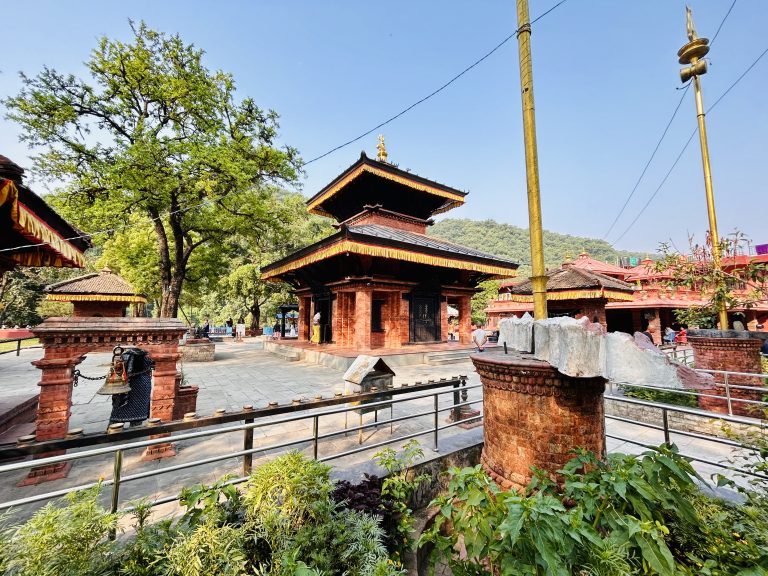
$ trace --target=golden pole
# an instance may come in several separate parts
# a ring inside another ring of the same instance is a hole
[[[689,42],[678,51],[679,63],[691,65],[680,70],[681,81],[686,82],[692,78],[693,82],[704,177],[705,189],[712,250],[713,264],[718,277],[721,269],[720,237],[718,233],[709,153],[706,130],[704,109],[701,90],[700,76],[707,72],[707,61],[702,59],[709,51],[709,40],[705,38],[699,38],[694,27],[691,10],[687,6],[687,29]],[[728,330],[728,319],[725,304],[721,303],[718,312],[720,329]]]
[[[547,319],[546,290],[547,278],[545,274],[543,251],[542,227],[535,119],[531,50],[530,45],[531,27],[527,0],[517,0],[517,10],[520,77],[523,117],[524,140],[526,167],[530,241],[532,269],[531,279],[534,304],[534,319]]]

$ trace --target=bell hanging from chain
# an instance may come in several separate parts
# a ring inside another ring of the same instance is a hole
[[[108,376],[103,386],[97,392],[97,394],[104,395],[124,394],[130,392],[130,387],[128,383],[128,377],[122,357],[123,350],[120,346],[116,346],[113,351],[112,365]]]

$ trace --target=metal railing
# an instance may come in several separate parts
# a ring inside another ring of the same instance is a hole
[[[665,444],[671,443],[674,436],[702,440],[739,449],[743,449],[749,452],[757,452],[760,448],[730,438],[694,432],[671,427],[669,421],[669,413],[676,413],[699,417],[710,420],[716,419],[725,423],[754,427],[755,431],[768,432],[768,422],[760,420],[723,414],[702,410],[624,397],[610,397],[612,401],[657,409],[661,412],[662,424],[658,425],[630,418],[606,414],[606,420],[612,420],[640,426],[662,432]],[[693,461],[737,472],[743,475],[768,481],[768,476],[751,470],[703,458],[695,454],[685,453],[681,451],[680,455]],[[629,437],[606,433],[606,437],[616,440],[651,449],[654,445]],[[768,402],[758,402],[763,406],[768,407]]]
[[[19,356],[22,348],[21,343],[28,340],[36,340],[36,337],[27,337],[23,338],[0,339],[0,344],[8,343],[12,342],[16,342],[16,346],[15,349],[0,351],[0,355],[2,354],[11,353],[15,351],[15,355]],[[42,346],[25,346],[24,349],[35,348],[39,348]]]
[[[439,450],[440,432],[468,422],[459,418],[462,408],[482,403],[482,399],[467,401],[467,390],[481,389],[481,385],[467,385],[465,376],[379,391],[308,402],[255,410],[247,410],[190,421],[180,421],[151,427],[131,428],[116,434],[102,434],[9,447],[0,449],[0,458],[32,456],[98,444],[111,443],[111,445],[24,461],[0,465],[0,474],[44,466],[49,466],[112,454],[113,460],[113,477],[0,503],[0,509],[22,506],[62,496],[70,492],[90,488],[99,484],[111,488],[111,508],[113,512],[120,509],[120,489],[126,483],[234,458],[242,458],[242,475],[228,482],[233,484],[245,481],[251,472],[254,454],[272,452],[302,445],[311,445],[313,458],[322,461],[334,460],[420,436],[431,435],[434,452]],[[126,451],[232,433],[243,432],[243,446],[241,450],[127,475],[123,474],[123,456]],[[379,442],[362,445],[352,449],[320,455],[321,442],[341,435],[405,421],[432,415],[431,426]],[[431,398],[432,408],[357,426],[320,433],[320,419],[356,411],[362,407],[352,402],[365,402],[365,409],[383,408]],[[308,420],[312,421],[312,434],[269,445],[254,445],[254,430]],[[150,504],[154,506],[178,500],[178,494],[153,500]],[[452,412],[453,421],[441,425],[440,413]],[[452,402],[440,406],[440,397],[452,394]],[[130,442],[125,442],[142,435],[151,438]],[[243,424],[221,425],[241,420]],[[474,416],[470,421],[479,421],[482,417]],[[290,415],[276,418],[282,412]],[[182,434],[168,435],[179,430]]]
[[[482,385],[467,385],[465,376],[377,391],[265,408],[245,410],[186,421],[178,421],[151,427],[129,428],[117,434],[101,434],[0,448],[0,458],[38,456],[35,460],[0,464],[0,474],[108,455],[112,456],[112,477],[100,481],[102,486],[111,487],[110,501],[113,512],[120,509],[120,490],[126,483],[235,458],[242,458],[242,474],[228,482],[234,484],[245,481],[252,470],[254,453],[265,454],[300,446],[311,451],[311,456],[320,461],[332,461],[421,436],[431,437],[433,449],[438,452],[441,432],[468,422],[482,422],[482,415],[462,420],[462,410],[471,405],[482,406],[482,397],[469,400],[467,391],[482,390]],[[730,413],[726,414],[615,395],[607,396],[611,401],[659,410],[661,417],[661,425],[617,415],[606,415],[605,419],[659,431],[665,443],[679,437],[700,440],[747,451],[754,451],[755,447],[735,439],[675,428],[670,422],[670,414],[679,414],[752,427],[756,430],[768,431],[766,420],[732,415],[733,403],[741,402],[768,409],[768,401],[732,398],[733,389],[766,393],[767,388],[731,384],[728,377],[741,376],[765,378],[763,374],[709,371],[723,376],[725,395],[655,386],[631,386],[635,388],[725,400]],[[235,432],[242,432],[242,449],[172,465],[125,474],[123,459],[126,451],[206,438]],[[342,435],[420,418],[429,419],[429,424],[406,434],[342,450],[323,453],[324,443]],[[386,408],[419,401],[426,405],[404,414],[352,427],[321,432],[321,420],[343,415],[361,408],[351,402],[364,402],[365,409]],[[311,432],[269,445],[259,445],[254,439],[254,431],[263,428],[303,422],[311,422]],[[32,504],[65,495],[71,491],[93,487],[100,482],[90,482],[0,503],[0,509]],[[701,463],[767,480],[767,476],[703,457],[699,454],[681,452],[682,456]],[[637,438],[608,433],[607,438],[647,448],[654,446]],[[178,494],[154,499],[151,506],[178,501]],[[452,413],[451,421],[441,424],[440,414]],[[46,454],[84,448],[80,451],[50,456]],[[451,399],[441,405],[440,399],[451,394]],[[613,393],[615,382],[608,389]]]

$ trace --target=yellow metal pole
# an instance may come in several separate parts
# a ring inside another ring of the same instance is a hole
[[[517,7],[519,58],[526,168],[532,274],[531,279],[534,304],[534,319],[547,319],[546,290],[547,279],[545,273],[543,250],[541,210],[535,120],[531,50],[530,45],[531,27],[527,0],[517,0]]]
[[[702,98],[700,79],[698,75],[693,77],[698,126],[704,176],[706,199],[712,249],[713,262],[716,272],[721,270],[720,238],[718,232],[713,189],[709,154],[705,122],[705,115]],[[723,302],[718,311],[719,322],[722,330],[728,330],[728,321],[727,312]]]
[[[678,51],[679,63],[691,65],[680,70],[681,81],[686,82],[692,79],[694,90],[703,169],[713,262],[716,274],[720,275],[721,267],[720,238],[718,233],[708,145],[705,122],[705,115],[701,91],[700,76],[707,72],[707,62],[703,59],[709,51],[709,40],[705,38],[700,38],[696,32],[691,9],[686,7],[688,42]],[[718,310],[720,329],[724,330],[728,329],[728,319],[725,304],[721,303]]]

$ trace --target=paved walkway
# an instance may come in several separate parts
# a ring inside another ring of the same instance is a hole
[[[243,343],[217,343],[216,360],[210,363],[187,363],[182,367],[189,383],[199,386],[198,414],[208,415],[218,408],[239,409],[244,405],[266,406],[269,401],[287,403],[298,397],[312,398],[317,394],[328,396],[343,390],[342,372],[327,367],[301,362],[287,362],[263,350],[260,341],[250,340]],[[181,486],[203,482],[210,483],[227,473],[239,474],[242,466],[241,458],[229,458],[218,462],[182,470],[178,470],[126,483],[121,490],[120,499],[122,503],[141,497],[152,499],[176,495]],[[125,453],[123,475],[163,469],[195,460],[227,454],[242,449],[243,433],[239,431],[196,440],[177,442],[177,457],[151,462],[140,461],[141,449]],[[0,474],[0,502],[79,485],[112,475],[112,457],[108,455],[75,462],[67,479],[25,488],[14,487],[26,472]],[[82,381],[74,391],[71,427],[84,427],[87,433],[106,429],[110,409],[110,397],[95,394],[102,382]],[[431,428],[434,424],[432,414],[419,414],[432,410],[433,399],[429,397],[394,406],[394,417],[409,416],[407,420],[395,423],[391,435],[388,425],[369,429],[364,432],[364,444],[369,445]],[[23,351],[20,357],[9,354],[0,356],[0,393],[4,395],[36,394],[39,371],[29,363],[42,355],[39,349]],[[297,440],[296,448],[311,454],[311,443],[305,440],[311,436],[312,418],[301,421],[269,425],[254,430],[254,444],[265,448],[254,456],[254,465],[274,452],[269,447]],[[468,376],[469,384],[479,384],[479,378],[469,360],[459,363],[440,366],[420,365],[396,367],[395,385],[463,374]],[[661,431],[609,420],[607,426],[609,434],[657,445],[663,441]],[[730,448],[696,439],[673,438],[684,452],[691,452],[706,460],[722,461],[729,455]],[[326,456],[358,448],[356,432],[326,439],[321,442],[319,456]],[[466,431],[455,427],[440,432],[441,444],[476,443],[482,439],[482,429]],[[106,374],[111,358],[110,354],[91,354],[80,366],[81,373],[92,376]],[[340,470],[352,470],[369,461],[374,450],[331,462]],[[344,415],[324,415],[320,420],[320,435],[344,428]],[[626,442],[609,439],[608,450],[638,453],[645,449]],[[418,437],[428,455],[433,454],[431,433]],[[697,464],[700,473],[706,477],[717,470],[712,466]],[[452,404],[451,394],[445,394],[440,401],[441,408]],[[480,401],[481,390],[470,390],[470,400]],[[158,512],[171,514],[173,507],[168,506]],[[370,422],[373,415],[366,415],[365,421]],[[440,418],[442,424],[445,420],[445,412]]]

